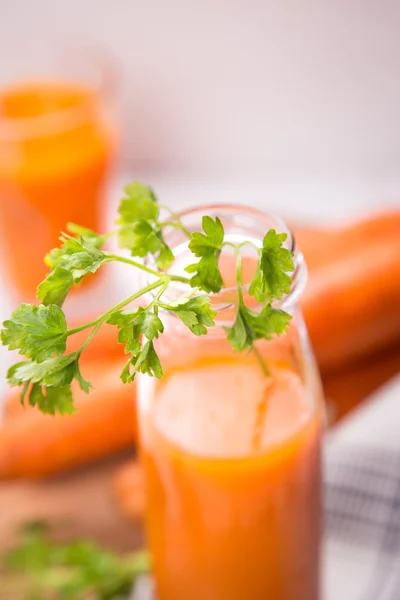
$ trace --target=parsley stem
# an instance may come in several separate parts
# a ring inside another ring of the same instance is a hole
[[[253,344],[251,348],[252,351],[256,357],[260,365],[263,372],[266,377],[270,376],[270,373],[268,368],[258,348]]]
[[[243,244],[234,245],[236,260],[236,276],[238,296],[239,302],[239,306],[244,304],[242,285],[242,263],[241,248]],[[270,374],[267,366],[260,352],[253,342],[251,346],[251,351],[253,352],[257,359],[265,376],[269,376]]]
[[[81,331],[90,327],[100,325],[114,312],[123,308],[130,303],[136,299],[158,287],[165,285],[165,279],[160,279],[157,281],[152,283],[136,292],[113,307],[98,317],[97,319],[74,328],[67,331],[68,336]],[[96,331],[92,331],[94,336],[97,331],[98,327],[95,327]]]
[[[151,309],[154,305],[154,310],[155,314],[158,314],[159,301],[162,296],[168,287],[169,281],[165,281],[161,288],[157,293],[152,301],[151,301],[146,310],[147,310]]]
[[[236,278],[238,295],[239,303],[242,304],[244,303],[243,297],[242,282],[242,259],[241,255],[240,248],[238,245],[234,245],[235,252],[236,258]]]
[[[249,240],[246,240],[237,245],[241,248],[247,245],[249,245],[256,249],[258,253],[260,250],[260,248],[261,246]]]
[[[168,212],[173,220],[173,223],[169,221],[167,221],[160,223],[160,226],[164,226],[168,225],[177,227],[178,228],[190,239],[192,235],[192,234],[183,224],[179,216],[167,206],[163,204],[159,204],[160,207]]]
[[[102,320],[99,320],[85,341],[78,350],[77,352],[78,358],[84,350],[88,345],[96,334],[103,322]]]
[[[228,241],[224,241],[222,245],[222,247],[228,246],[234,248],[236,252],[236,248],[241,248],[247,245],[251,246],[259,252],[260,250],[260,246],[259,246],[255,243],[249,240],[246,240],[242,242],[237,244],[233,242]]]
[[[123,263],[128,264],[135,267],[140,269],[160,279],[167,276],[170,281],[182,282],[188,284],[190,283],[190,279],[185,277],[171,274],[166,275],[166,274],[155,270],[150,268],[143,264],[129,258],[108,253],[105,252],[108,262],[114,261]]]
[[[159,224],[161,228],[169,226],[169,227],[173,227],[181,231],[190,239],[191,235],[190,231],[179,221],[164,221]]]

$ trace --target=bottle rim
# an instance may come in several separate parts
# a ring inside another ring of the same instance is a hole
[[[290,293],[284,296],[282,300],[274,301],[273,305],[278,308],[287,309],[297,303],[306,285],[307,279],[307,271],[303,255],[296,246],[295,236],[284,220],[274,213],[264,211],[240,204],[209,204],[202,206],[198,206],[180,211],[177,215],[188,230],[192,232],[201,230],[201,220],[204,215],[208,215],[214,218],[218,216],[224,225],[225,233],[241,236],[245,239],[247,234],[261,247],[263,238],[269,229],[274,229],[279,233],[284,233],[288,236],[283,245],[294,253],[293,260],[296,268],[291,275],[292,280]],[[192,263],[197,261],[187,249],[187,239],[180,230],[172,228],[165,234],[165,239],[178,259],[186,244],[186,252]],[[233,307],[234,301],[226,301],[226,297],[235,293],[237,289],[235,286],[223,288],[217,293],[209,294],[212,299],[213,308],[218,311]],[[168,287],[168,301],[172,301],[180,295],[188,292],[188,284],[175,282]],[[242,283],[242,291],[247,292],[251,281]],[[145,262],[150,266],[154,266],[154,260],[151,256]],[[169,272],[176,273],[176,260]],[[254,299],[254,309],[258,305]],[[170,293],[174,298],[169,298]],[[182,265],[182,270],[180,274],[184,273]]]

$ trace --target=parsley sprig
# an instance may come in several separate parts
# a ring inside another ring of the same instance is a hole
[[[115,231],[102,235],[75,224],[68,224],[68,232],[60,235],[61,246],[48,253],[44,260],[51,270],[36,290],[40,305],[21,304],[4,323],[1,335],[2,344],[26,358],[10,367],[7,377],[10,386],[22,386],[21,399],[47,413],[73,413],[74,407],[71,385],[74,379],[84,392],[89,392],[91,384],[82,376],[79,360],[87,345],[92,341],[101,325],[106,322],[119,328],[118,338],[129,358],[120,376],[124,383],[131,383],[138,372],[159,378],[164,375],[154,342],[164,331],[163,317],[172,313],[196,336],[205,335],[215,324],[216,311],[212,309],[209,293],[217,293],[224,287],[218,259],[226,246],[233,246],[236,254],[237,310],[234,324],[226,329],[228,342],[238,351],[251,350],[256,353],[266,373],[266,368],[255,344],[260,339],[269,339],[286,331],[291,315],[272,306],[274,302],[290,292],[291,272],[294,268],[292,252],[283,246],[287,236],[272,229],[267,232],[258,251],[257,269],[248,291],[259,305],[257,312],[245,305],[242,288],[241,248],[246,242],[234,244],[226,240],[223,224],[218,217],[203,216],[201,233],[188,230],[177,215],[170,211],[166,220],[161,217],[164,207],[160,205],[153,189],[136,182],[127,186],[119,207]],[[151,275],[151,282],[93,320],[74,328],[69,328],[62,307],[73,286],[109,262],[122,262]],[[164,236],[165,228],[177,228],[188,240],[188,248],[197,260],[186,267],[188,277],[174,274],[168,271],[175,257]],[[66,354],[67,337],[87,328],[88,337],[77,351]],[[176,282],[187,284],[188,290],[172,302],[165,302],[164,297],[169,286]],[[109,252],[104,247],[111,236],[117,236],[120,247],[130,251],[130,257]],[[152,291],[153,298],[145,305],[130,310],[129,304]],[[148,255],[153,255],[155,269],[138,260]]]
[[[147,573],[150,567],[148,554],[143,551],[121,556],[88,541],[79,541],[66,544],[53,544],[46,534],[46,525],[41,523],[32,523],[24,527],[19,545],[0,558],[0,597],[9,600],[43,600],[47,599],[66,600],[85,600],[89,598],[96,600],[127,600],[135,582],[141,575]]]
[[[228,342],[239,351],[243,351],[249,348],[255,352],[265,370],[267,370],[254,344],[259,339],[271,340],[274,335],[280,335],[286,331],[292,315],[282,310],[272,307],[272,302],[276,299],[282,299],[283,295],[290,292],[290,276],[286,273],[294,270],[293,253],[282,245],[287,239],[287,234],[278,234],[272,228],[265,236],[260,250],[256,272],[249,286],[249,295],[254,297],[260,303],[261,307],[257,312],[247,307],[244,301],[242,286],[242,262],[241,247],[248,242],[232,246],[235,250],[236,260],[236,274],[238,305],[235,321],[231,327],[225,327]]]

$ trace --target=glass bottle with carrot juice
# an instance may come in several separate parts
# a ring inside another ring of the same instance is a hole
[[[100,225],[101,203],[107,178],[115,152],[116,140],[113,106],[114,82],[110,66],[98,58],[83,54],[74,58],[76,69],[68,69],[64,77],[62,68],[56,69],[51,76],[26,80],[0,88],[0,241],[6,261],[6,275],[17,294],[27,300],[34,300],[37,283],[42,280],[48,269],[42,260],[49,248],[58,247],[60,231],[65,231],[66,223],[72,222],[97,231]]]
[[[319,558],[321,523],[321,431],[323,418],[319,380],[298,303],[306,278],[305,266],[290,233],[281,221],[246,207],[206,207],[207,214],[219,217],[224,225],[226,238],[236,244],[250,239],[256,246],[269,228],[288,233],[287,247],[295,252],[295,271],[292,276],[291,291],[278,305],[292,316],[287,333],[268,341],[259,339],[249,353],[236,353],[227,341],[225,327],[231,327],[239,293],[256,312],[257,305],[247,292],[256,265],[248,245],[242,247],[242,289],[235,289],[235,257],[224,254],[220,257],[225,289],[212,297],[213,308],[217,310],[217,326],[210,329],[207,336],[195,338],[179,319],[164,314],[165,331],[156,348],[163,365],[164,377],[160,380],[139,375],[138,395],[142,450],[147,486],[147,536],[153,562],[157,600],[319,600]],[[176,230],[169,241],[176,257],[174,269],[179,273],[186,263],[187,243]],[[189,230],[200,230],[200,213],[195,210],[181,214],[182,221]],[[176,289],[167,293],[179,295],[184,289]]]

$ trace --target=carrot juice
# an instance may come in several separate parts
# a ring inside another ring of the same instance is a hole
[[[58,81],[39,81],[17,85],[0,91],[0,215],[1,243],[6,257],[9,277],[19,293],[26,298],[33,299],[37,285],[44,277],[48,269],[43,261],[43,256],[52,248],[58,246],[60,231],[65,231],[67,222],[74,222],[95,230],[99,227],[99,212],[105,178],[109,169],[115,146],[113,130],[102,114],[98,96],[93,90],[80,84]]]
[[[272,367],[270,380],[266,379],[255,358],[232,358],[201,360],[189,368],[167,371],[160,383],[142,422],[143,450],[147,482],[147,532],[156,582],[158,600],[297,600],[317,600],[320,526],[320,411],[309,398],[299,376],[288,368]]]

